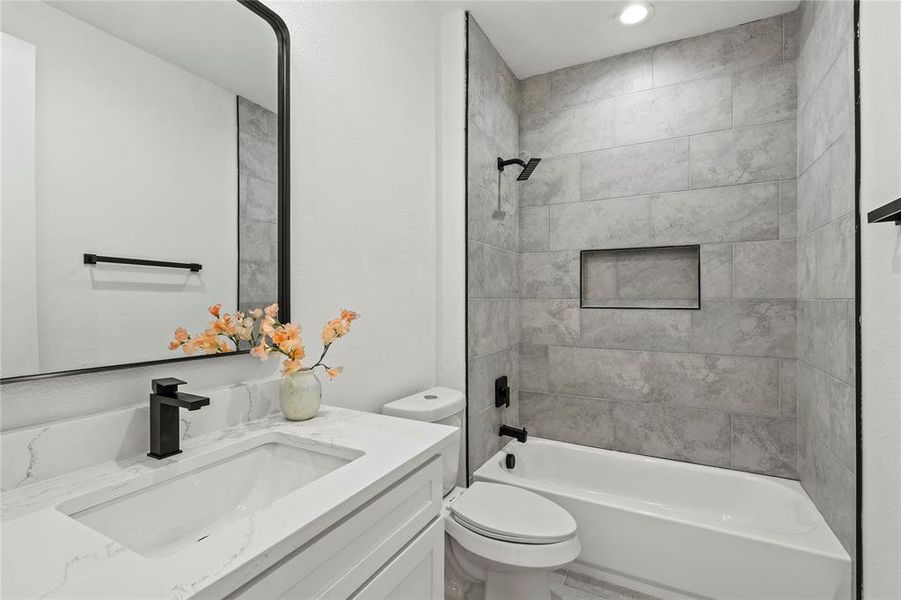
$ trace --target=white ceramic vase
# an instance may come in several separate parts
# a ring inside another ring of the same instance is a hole
[[[291,375],[282,379],[280,390],[280,405],[286,419],[293,421],[307,420],[315,416],[319,409],[321,401],[321,385],[315,373],[311,370],[298,371]]]

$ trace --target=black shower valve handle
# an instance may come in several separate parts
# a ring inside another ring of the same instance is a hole
[[[501,376],[496,379],[495,384],[495,406],[499,408],[502,407],[509,407],[510,403],[510,390],[507,376]]]

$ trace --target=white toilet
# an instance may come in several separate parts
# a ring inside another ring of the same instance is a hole
[[[457,442],[444,452],[444,514],[446,538],[445,579],[446,599],[454,600],[550,600],[549,573],[573,561],[582,552],[575,521],[566,510],[546,498],[527,490],[503,484],[475,482],[468,489],[455,486],[463,455],[459,436]],[[466,399],[460,391],[437,387],[387,404],[382,408],[385,415],[462,427]]]

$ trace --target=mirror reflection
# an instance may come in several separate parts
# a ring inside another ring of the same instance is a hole
[[[196,331],[207,325],[206,306],[221,303],[229,312],[278,302],[278,198],[277,39],[269,24],[237,1],[202,2],[4,1],[2,5],[2,272],[2,378],[184,357],[166,347],[177,324]]]

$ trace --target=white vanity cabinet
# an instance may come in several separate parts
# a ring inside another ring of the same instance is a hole
[[[230,595],[229,598],[264,600],[280,598],[295,600],[325,598],[338,600],[347,598],[436,600],[443,597],[443,523],[440,519],[442,500],[442,464],[440,458],[435,458],[402,479],[318,536],[294,551]]]

